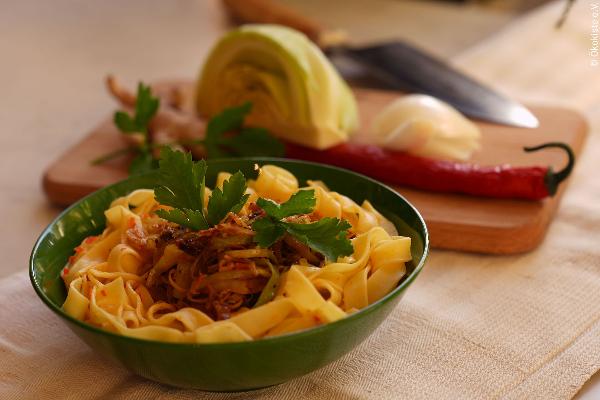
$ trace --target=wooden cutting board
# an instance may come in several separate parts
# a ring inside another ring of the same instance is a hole
[[[555,196],[541,201],[531,201],[492,199],[461,195],[432,193],[401,187],[395,188],[421,212],[429,228],[432,246],[438,248],[497,254],[509,254],[525,252],[533,249],[542,241],[568,183],[563,183]],[[541,106],[528,106],[538,118],[541,125],[536,129],[524,129],[477,122],[483,133],[482,150],[474,155],[473,162],[485,165],[551,165],[558,170],[566,162],[563,152],[554,149],[532,153],[523,152],[522,147],[554,141],[561,141],[571,145],[576,154],[580,154],[587,132],[587,124],[583,117],[576,112],[565,108]],[[126,178],[129,159],[123,158],[100,165],[90,165],[90,161],[102,155],[123,147],[124,143],[112,122],[112,118],[108,117],[47,169],[43,179],[44,190],[51,201],[59,205],[67,205],[104,186]],[[355,92],[359,105],[362,129],[357,136],[357,140],[365,139],[364,132],[375,115],[387,104],[398,97],[399,93],[371,89],[355,88]],[[163,93],[177,85],[190,92],[190,82],[175,81],[156,84],[156,90]]]

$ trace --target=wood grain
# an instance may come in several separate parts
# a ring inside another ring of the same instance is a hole
[[[569,181],[562,184],[556,196],[540,201],[529,201],[492,199],[454,194],[431,193],[403,187],[395,188],[418,208],[427,222],[433,247],[483,253],[504,254],[522,253],[533,249],[542,241]],[[560,107],[530,106],[530,110],[539,118],[540,126],[536,129],[515,128],[481,122],[477,122],[483,133],[483,149],[474,155],[473,162],[485,165],[496,165],[508,163],[514,165],[550,165],[558,169],[564,165],[564,155],[560,151],[552,150],[530,153],[523,152],[521,147],[553,141],[560,141],[570,144],[577,155],[581,151],[587,132],[587,124],[583,117],[575,111]],[[94,166],[90,164],[90,160],[124,146],[123,142],[111,119],[106,119],[47,169],[43,181],[44,190],[51,201],[60,205],[67,205],[99,188],[125,178],[129,160],[125,158]],[[373,118],[387,104],[400,94],[394,92],[355,88],[355,93],[359,103],[362,128],[353,140],[367,141],[366,129]],[[157,85],[161,91],[174,85],[183,85],[187,91],[190,83],[178,82]]]

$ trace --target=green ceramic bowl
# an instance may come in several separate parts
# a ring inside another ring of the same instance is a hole
[[[97,352],[114,360],[133,372],[149,379],[173,386],[214,391],[236,391],[253,389],[274,385],[311,372],[343,356],[370,335],[394,308],[406,290],[422,269],[428,250],[428,233],[423,219],[412,205],[390,188],[364,176],[345,170],[313,163],[288,160],[263,158],[259,159],[227,159],[208,162],[207,184],[212,186],[219,171],[241,171],[248,177],[255,177],[254,164],[270,163],[286,168],[296,175],[301,183],[308,179],[321,179],[332,189],[361,202],[366,199],[395,224],[400,234],[411,237],[413,261],[408,264],[408,273],[396,289],[379,301],[342,320],[297,333],[250,342],[215,344],[177,344],[142,340],[123,336],[105,331],[72,318],[60,309],[67,295],[59,274],[73,250],[86,236],[101,233],[105,224],[104,211],[113,199],[139,188],[152,188],[156,180],[156,173],[135,176],[95,192],[67,209],[45,229],[36,243],[30,259],[30,278],[37,294],[49,308],[63,319],[70,329]]]

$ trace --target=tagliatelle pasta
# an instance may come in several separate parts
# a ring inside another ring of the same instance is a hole
[[[157,201],[153,190],[141,189],[115,200],[105,212],[106,228],[99,236],[85,238],[61,274],[69,291],[62,308],[72,317],[113,332],[137,338],[171,342],[207,343],[248,341],[290,333],[336,321],[379,300],[393,290],[406,273],[405,263],[411,260],[410,238],[397,235],[394,225],[386,219],[367,201],[360,205],[344,195],[329,190],[321,181],[309,181],[307,187],[300,188],[297,179],[289,172],[279,167],[268,165],[262,167],[257,180],[249,181],[246,192],[249,196],[236,213],[230,213],[219,223],[206,229],[196,231],[165,220],[157,215],[157,211],[172,209]],[[345,234],[352,244],[352,253],[329,261],[307,241],[284,232],[268,248],[257,245],[254,223],[262,218],[269,218],[257,204],[257,198],[270,199],[281,205],[303,190],[315,191],[313,212],[283,218],[277,228],[319,223],[326,217],[349,221],[351,226]],[[220,173],[215,187],[222,189],[232,174]],[[207,189],[203,205],[206,209],[211,192]]]

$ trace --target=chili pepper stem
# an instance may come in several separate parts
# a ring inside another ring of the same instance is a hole
[[[544,180],[549,194],[553,196],[556,192],[559,184],[567,178],[573,170],[575,162],[575,155],[571,147],[564,143],[558,142],[551,142],[546,144],[530,147],[524,147],[524,151],[529,152],[533,152],[547,148],[558,148],[563,150],[567,153],[568,159],[567,165],[561,170],[555,173],[550,166]]]

